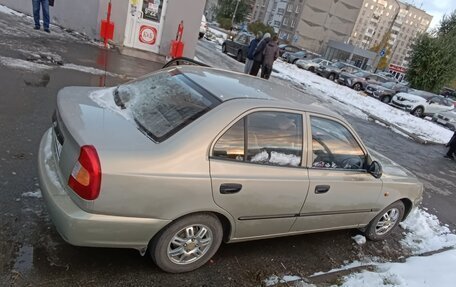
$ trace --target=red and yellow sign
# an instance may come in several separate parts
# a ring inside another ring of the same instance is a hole
[[[155,44],[157,37],[157,29],[154,27],[146,25],[142,25],[140,28],[139,33],[139,41],[146,44],[153,45]]]

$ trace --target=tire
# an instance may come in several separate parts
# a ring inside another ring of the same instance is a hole
[[[215,215],[208,213],[203,213],[186,216],[173,222],[158,233],[152,241],[149,250],[151,256],[155,264],[161,269],[166,272],[175,273],[189,272],[198,268],[205,264],[217,251],[222,241],[223,235],[223,230],[222,225],[219,220]],[[194,256],[195,250],[201,254]],[[179,239],[172,242],[177,235]],[[171,251],[175,251],[175,255],[171,255]],[[207,230],[203,235],[203,228]],[[180,264],[178,260],[185,260]],[[199,238],[200,231],[202,235]],[[204,241],[204,245],[200,244]]]
[[[360,83],[356,83],[353,85],[353,89],[356,91],[361,91],[362,89],[362,85]]]
[[[296,63],[298,59],[294,59],[296,60],[293,60],[292,64],[296,64]]]
[[[415,116],[422,118],[424,115],[424,109],[422,107],[418,107],[414,109],[411,113]]]
[[[332,81],[336,80],[335,79],[335,75],[336,74],[332,73],[328,75],[328,79]]]
[[[315,71],[315,67],[311,66],[312,67],[309,67],[308,71],[312,72],[313,74]]]
[[[389,104],[391,100],[391,97],[389,96],[385,96],[381,98],[381,102],[386,103],[384,104]]]
[[[236,61],[243,62],[243,60],[242,51],[238,51],[236,59],[238,60]]]
[[[225,44],[222,44],[222,52],[226,54],[227,53],[226,46]]]
[[[373,241],[377,241],[382,240],[389,236],[392,231],[396,228],[403,218],[405,211],[405,207],[402,201],[396,201],[381,211],[369,224],[366,228],[364,232],[367,238]],[[387,214],[390,220],[385,217]],[[382,223],[385,230],[382,230]]]

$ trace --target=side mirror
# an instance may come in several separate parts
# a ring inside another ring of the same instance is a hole
[[[376,161],[373,161],[368,168],[368,172],[373,176],[376,178],[381,178],[383,173],[382,167],[380,163]]]

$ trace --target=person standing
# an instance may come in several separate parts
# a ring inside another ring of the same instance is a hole
[[[255,50],[253,60],[254,61],[252,67],[250,71],[250,75],[257,76],[258,72],[263,61],[263,53],[266,46],[269,42],[271,40],[271,36],[270,33],[265,33],[262,40],[259,42]]]
[[[272,72],[273,63],[279,56],[278,38],[277,35],[274,35],[271,41],[269,41],[264,50],[264,54],[262,66],[261,77],[268,80]]]
[[[446,146],[446,147],[450,148],[449,149],[447,153],[444,157],[447,158],[455,160],[454,159],[454,155],[456,152],[456,131]]]
[[[43,19],[43,27],[45,32],[50,33],[49,24],[50,26],[49,5],[49,0],[32,0],[33,8],[33,13],[35,26],[34,29],[39,31],[40,27],[40,5],[42,9]]]
[[[254,53],[256,48],[262,37],[263,36],[261,31],[257,33],[256,38],[255,38],[251,41],[249,45],[248,50],[247,56],[245,64],[244,71],[245,74],[249,74],[253,64],[254,60]]]

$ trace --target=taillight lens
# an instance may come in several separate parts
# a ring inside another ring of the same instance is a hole
[[[96,150],[94,146],[89,145],[81,146],[80,154],[78,160],[74,166],[72,171],[70,175],[68,184],[71,189],[82,198],[86,200],[94,200],[99,196],[101,183],[101,167],[98,155]]]

